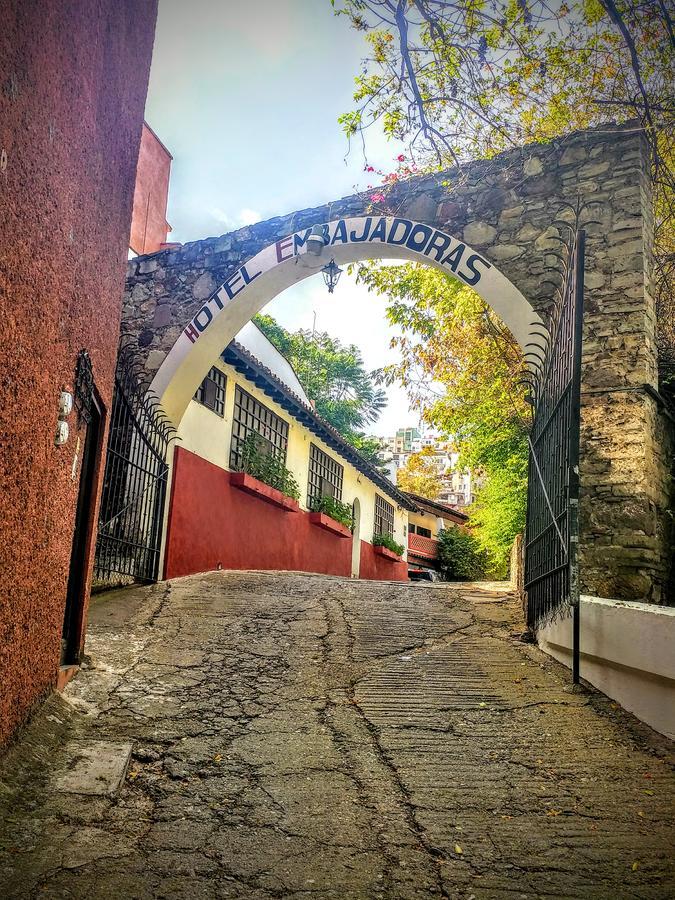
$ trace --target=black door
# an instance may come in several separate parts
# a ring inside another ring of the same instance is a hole
[[[85,601],[87,553],[91,543],[96,492],[97,465],[101,449],[101,436],[102,420],[101,409],[95,396],[91,397],[90,420],[87,426],[82,458],[75,526],[71,555],[61,646],[61,666],[79,664],[80,654],[80,637]]]

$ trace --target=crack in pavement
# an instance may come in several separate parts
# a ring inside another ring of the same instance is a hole
[[[285,898],[420,900],[430,896],[483,900],[517,895],[574,898],[665,898],[673,895],[671,745],[592,691],[578,698],[566,692],[568,673],[534,647],[511,640],[518,627],[518,605],[506,586],[382,584],[293,573],[218,572],[96,598],[92,603],[88,664],[61,695],[51,697],[0,764],[0,857],[6,897],[93,900],[113,897],[263,900]],[[69,741],[131,741],[134,753],[125,784],[115,799],[59,794],[51,790],[51,774],[67,766]]]

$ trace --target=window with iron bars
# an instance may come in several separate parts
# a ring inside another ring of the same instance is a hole
[[[310,447],[308,489],[308,507],[311,509],[314,502],[319,500],[323,497],[330,497],[341,502],[344,467],[312,443]]]
[[[200,385],[194,395],[195,400],[213,411],[221,417],[224,417],[225,396],[227,379],[224,373],[216,367],[212,367],[209,372]]]
[[[376,494],[375,507],[374,534],[393,536],[394,532],[394,506],[378,494]]]
[[[288,439],[288,424],[269,409],[237,385],[235,391],[230,457],[230,468],[240,472],[243,463],[242,456],[243,445],[249,435],[254,433],[263,439],[264,446],[269,448],[269,452],[285,463],[286,459]]]

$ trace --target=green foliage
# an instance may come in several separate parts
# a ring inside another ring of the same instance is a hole
[[[473,581],[482,579],[488,574],[489,564],[488,555],[474,535],[469,531],[460,527],[454,527],[441,530],[438,535],[438,559],[444,579],[454,581]]]
[[[638,120],[651,153],[654,214],[655,291],[660,358],[675,362],[675,206],[675,110],[673,84],[675,53],[672,1],[651,0],[483,0],[332,0],[336,15],[347,19],[364,38],[364,58],[359,68],[352,112],[341,120],[348,137],[361,139],[366,149],[369,135],[379,131],[408,144],[407,163],[385,179],[388,184],[423,168],[437,171],[477,157],[489,158],[506,149],[551,140],[579,129]],[[462,173],[455,170],[447,179],[450,197],[454,179],[463,184]],[[385,195],[377,205],[386,209]]]
[[[520,381],[524,373],[520,347],[473,290],[437,271],[414,264],[387,267],[372,262],[359,268],[359,279],[387,298],[387,318],[403,332],[394,342],[401,352],[400,362],[381,371],[380,376],[387,384],[396,381],[406,388],[412,404],[420,410],[424,419],[443,433],[452,435],[459,452],[459,466],[483,474],[484,483],[470,512],[476,539],[488,557],[487,574],[499,577],[505,575],[513,539],[524,525],[527,473],[527,433],[530,413]]]
[[[386,404],[386,393],[378,387],[372,374],[365,369],[359,349],[354,345],[345,346],[324,332],[315,334],[302,330],[290,333],[269,316],[258,315],[254,321],[270,340],[292,365],[307,395],[315,402],[317,412],[344,435],[358,431],[367,424],[376,421]]]
[[[396,475],[398,488],[432,500],[438,499],[442,484],[433,449],[426,446],[420,452],[411,454],[408,458],[405,465],[397,470]]]
[[[486,574],[492,579],[507,579],[510,553],[515,535],[524,530],[527,498],[527,444],[525,435],[512,431],[495,436],[490,452],[486,481],[476,492],[476,500],[470,509],[470,518],[479,545],[485,551],[487,558]]]
[[[536,0],[448,0],[442,3],[425,0],[343,0],[333,4],[338,15],[345,16],[364,37],[366,44],[354,95],[355,108],[339,120],[349,136],[367,135],[369,126],[378,121],[382,130],[408,142],[420,157],[433,157],[441,165],[477,155],[488,156],[514,145],[543,140],[612,119],[623,121],[640,116],[651,140],[656,130],[672,131],[672,82],[673,60],[672,16],[667,3],[639,0],[568,0],[552,4]]]
[[[351,529],[353,526],[353,514],[352,507],[348,504],[342,502],[330,496],[324,496],[314,500],[311,507],[311,511],[324,513],[336,521]]]
[[[373,546],[383,546],[395,553],[399,556],[403,555],[405,549],[403,545],[398,543],[392,536],[384,534],[374,534],[372,540]]]
[[[317,412],[372,463],[379,464],[376,456],[379,446],[377,439],[365,435],[362,430],[366,425],[376,421],[386,405],[386,392],[378,387],[373,373],[366,371],[359,349],[354,345],[344,345],[324,332],[314,334],[304,330],[289,332],[268,315],[259,315],[254,318],[255,323],[280,352],[291,364],[307,396],[314,401]]]
[[[255,433],[250,433],[242,444],[242,471],[249,474],[268,485],[280,491],[287,496],[297,500],[300,496],[300,488],[292,473],[285,466],[281,459],[269,450],[265,441]]]
[[[386,464],[380,459],[379,454],[382,448],[381,442],[379,438],[356,432],[349,432],[343,435],[358,451],[363,458],[367,460],[370,464],[379,469],[384,473],[387,473]]]

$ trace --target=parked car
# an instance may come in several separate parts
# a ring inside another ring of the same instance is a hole
[[[408,574],[410,581],[419,582],[436,582],[440,580],[437,572],[433,570],[419,568],[421,569],[409,569]]]

